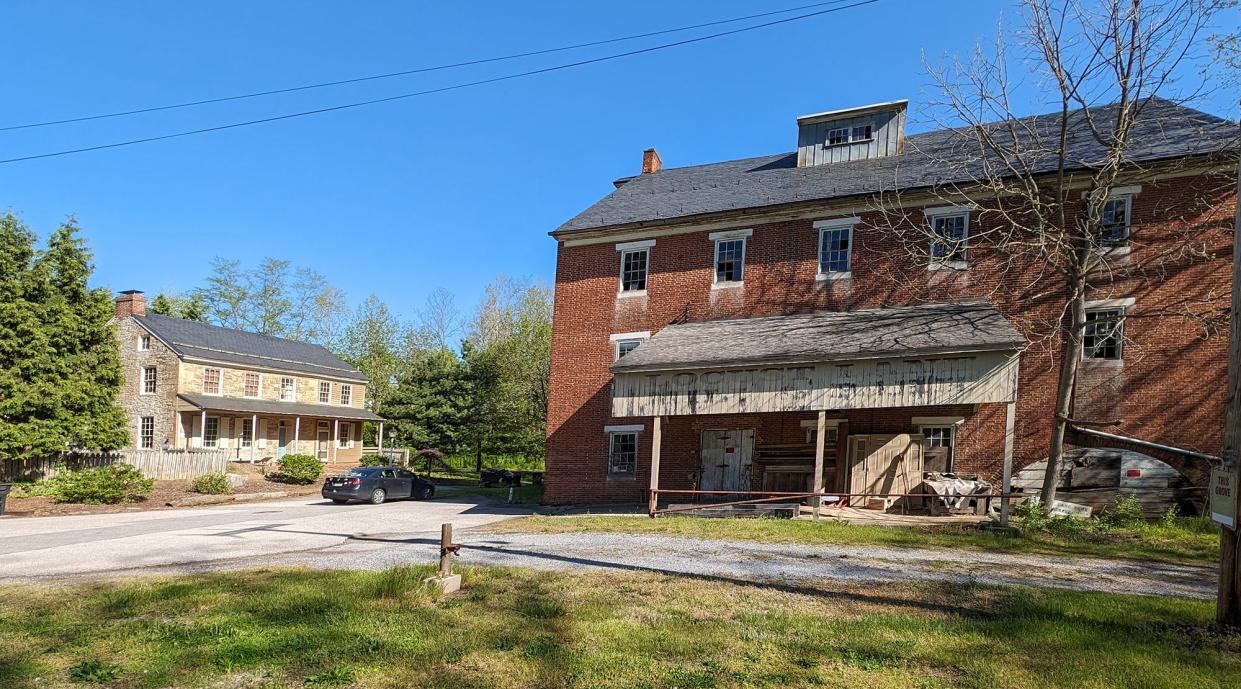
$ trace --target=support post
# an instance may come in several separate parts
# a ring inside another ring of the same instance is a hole
[[[813,489],[816,494],[821,493],[823,489],[824,461],[825,457],[826,410],[819,410],[817,417],[814,473],[813,478]],[[813,514],[813,519],[817,521],[820,517],[821,504],[822,498],[818,494],[812,498]]]
[[[649,493],[649,516],[653,518],[656,514],[659,482],[660,460],[662,438],[661,417],[656,415],[653,419],[652,442]]]
[[[336,461],[338,457],[338,448],[340,443],[339,434],[339,419],[335,419],[333,423],[333,435],[330,452],[333,461]]]
[[[381,456],[383,455],[383,444],[384,422],[380,421],[378,425],[377,438],[377,445],[378,451]]]
[[[1227,402],[1223,432],[1223,446],[1221,454],[1225,462],[1232,462],[1231,471],[1236,473],[1236,453],[1241,447],[1241,318],[1237,318],[1237,305],[1241,303],[1241,242],[1233,241],[1231,303],[1233,311],[1230,325],[1228,373],[1225,398]],[[1237,517],[1241,516],[1241,491],[1236,490],[1236,482],[1231,482],[1230,488],[1234,494],[1232,525],[1220,523],[1220,562],[1216,620],[1220,625],[1241,628],[1241,524],[1237,524]],[[1234,215],[1234,239],[1241,231],[1241,204],[1238,204]],[[1222,467],[1211,472],[1211,490],[1218,490],[1214,482],[1221,478],[1227,478]],[[1241,193],[1241,163],[1237,172],[1237,190]]]
[[[258,427],[257,424],[257,414],[252,414],[252,421],[250,437],[250,462],[253,464],[256,460],[257,434]]]
[[[1016,401],[1008,401],[1006,405],[1005,430],[1002,482],[1002,489],[1000,521],[1001,527],[1007,528],[1009,524],[1011,505],[1010,495],[1012,491],[1012,479],[1015,439],[1015,418]]]
[[[207,422],[207,412],[204,408],[201,413],[200,433],[199,440],[199,447],[205,449],[205,433]]]
[[[295,421],[294,434],[292,444],[292,453],[297,454],[300,437],[300,416],[296,416]]]
[[[452,575],[452,557],[453,553],[452,544],[452,523],[444,523],[441,527],[441,543],[439,569],[439,573],[441,577],[447,577]]]

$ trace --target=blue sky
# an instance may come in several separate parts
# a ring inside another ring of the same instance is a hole
[[[318,269],[356,303],[372,292],[408,316],[434,287],[447,287],[467,309],[497,272],[553,280],[556,246],[546,233],[612,189],[612,179],[637,172],[643,148],[656,145],[668,167],[780,152],[795,147],[795,115],[907,97],[915,112],[934,92],[921,64],[993,39],[999,19],[1017,25],[1015,6],[1002,2],[882,0],[875,4],[754,33],[536,77],[371,107],[127,148],[0,166],[0,209],[11,209],[44,236],[70,213],[77,217],[96,255],[96,283],[114,289],[185,290],[201,283],[215,255],[254,263],[268,254]],[[5,3],[0,9],[0,67],[6,96],[0,126],[345,78],[618,36],[805,4],[811,0],[684,2],[291,2],[111,2]],[[0,159],[152,135],[417,90],[600,55],[668,40],[649,40],[570,53],[254,100],[59,127],[0,132]],[[1216,94],[1203,105],[1216,114],[1235,115],[1230,94]],[[1024,106],[1039,111],[1034,80],[1029,80]]]

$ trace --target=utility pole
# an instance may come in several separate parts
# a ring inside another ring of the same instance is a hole
[[[1232,280],[1229,339],[1229,361],[1227,387],[1227,406],[1224,433],[1223,463],[1212,470],[1208,497],[1212,505],[1212,517],[1220,526],[1220,574],[1217,604],[1217,622],[1222,625],[1241,627],[1241,568],[1238,561],[1241,556],[1241,527],[1237,518],[1241,513],[1241,492],[1237,488],[1238,461],[1237,456],[1241,443],[1241,319],[1237,317],[1241,301],[1241,204],[1238,204],[1234,222]],[[1237,182],[1239,198],[1241,198],[1241,164],[1239,164]]]

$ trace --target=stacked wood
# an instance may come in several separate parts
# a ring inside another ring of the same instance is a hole
[[[767,445],[756,445],[754,449],[754,462],[762,468],[761,480],[762,490],[777,492],[813,492],[813,478],[815,447],[810,444],[771,444]],[[825,450],[824,482],[827,487],[835,486],[836,462],[835,446],[828,446]]]

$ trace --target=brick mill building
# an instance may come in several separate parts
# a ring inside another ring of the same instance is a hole
[[[654,463],[660,489],[805,491],[813,488],[816,453],[822,456],[823,488],[833,492],[901,492],[917,485],[924,470],[952,471],[998,479],[1007,458],[1018,469],[1047,455],[1062,338],[1050,336],[1066,302],[1064,282],[1038,266],[1007,263],[981,238],[994,218],[982,200],[944,204],[943,186],[970,181],[941,163],[962,138],[953,129],[905,135],[905,101],[798,118],[797,151],[692,167],[664,168],[653,148],[643,154],[642,174],[615,181],[616,190],[551,232],[558,245],[547,447],[547,502],[643,502],[651,489]],[[1107,433],[1201,453],[1219,454],[1223,419],[1228,301],[1236,161],[1222,154],[1234,144],[1236,124],[1165,101],[1152,101],[1146,108],[1127,156],[1132,178],[1108,190],[1103,247],[1113,265],[1134,264],[1188,235],[1187,249],[1154,271],[1092,275],[1087,308],[1088,329],[1073,404],[1073,421],[1108,421]],[[930,228],[951,248],[932,246],[920,263],[891,231],[891,206],[879,203],[898,195],[903,223]],[[1080,131],[1069,137],[1070,161],[1088,161],[1097,150],[1079,115]],[[1073,426],[1071,443],[1093,444],[1089,423]],[[1107,122],[1103,107],[1091,113]]]
[[[312,455],[327,464],[357,464],[362,454],[362,423],[383,421],[365,407],[367,380],[362,373],[321,346],[146,312],[146,297],[139,291],[126,291],[116,298],[115,322],[125,380],[118,402],[127,413],[132,449],[208,450],[225,451],[239,461],[259,462],[277,459],[288,453]]]

